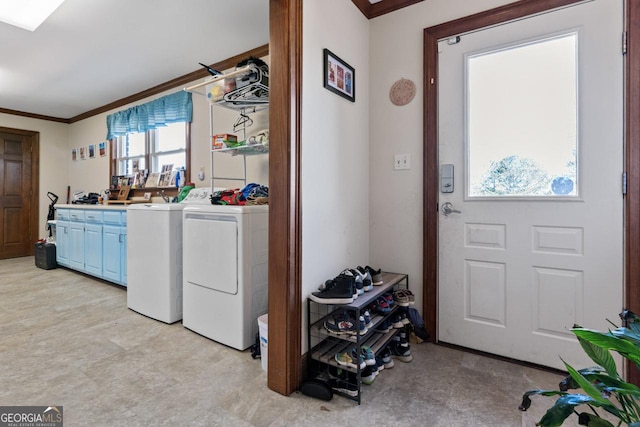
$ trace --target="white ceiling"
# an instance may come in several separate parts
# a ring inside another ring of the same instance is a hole
[[[268,43],[269,35],[268,0],[66,0],[36,31],[32,32],[0,22],[0,108],[9,109],[67,119],[197,70],[198,62],[212,64]]]

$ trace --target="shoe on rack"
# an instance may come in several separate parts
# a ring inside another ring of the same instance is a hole
[[[376,299],[375,304],[376,311],[381,314],[385,314],[391,311],[391,309],[387,302],[387,300],[382,296],[381,296]]]
[[[393,293],[393,298],[396,304],[402,307],[408,307],[410,304],[409,300],[409,296],[406,292],[405,290],[398,290]]]
[[[362,355],[364,358],[365,364],[368,366],[376,366],[375,355],[370,347],[366,345],[362,345],[364,346],[361,346],[361,351]]]
[[[394,301],[393,295],[390,293],[386,293],[381,296],[381,297],[385,299],[387,303],[390,308],[394,306],[395,302]]]
[[[363,314],[363,315],[367,329],[370,329],[372,325],[371,317],[370,314],[369,310],[365,310]]]
[[[338,277],[344,277],[353,282],[354,292],[354,300],[358,296],[364,294],[364,290],[363,285],[361,278],[350,269],[345,269],[341,271]]]
[[[407,325],[411,323],[406,312],[405,311],[401,311],[403,312],[400,312],[401,322],[404,324],[402,325]]]
[[[391,323],[394,329],[400,329],[404,327],[404,323],[402,321],[401,315],[397,313],[391,316]]]
[[[371,275],[368,270],[360,266],[358,266],[356,270],[361,274],[363,275],[363,279],[364,289],[365,291],[369,291],[373,290],[373,286],[372,279]]]
[[[412,291],[408,290],[410,289],[405,289],[404,291],[408,297],[409,303],[409,305],[414,305],[415,303],[415,296]]]
[[[328,318],[324,322],[324,327],[330,334],[339,335],[356,335],[357,331],[353,320],[344,316],[336,317],[336,316]]]
[[[314,301],[321,304],[348,304],[353,302],[352,287],[350,281],[336,278],[330,281],[325,282],[325,286],[323,290],[317,291],[310,294],[309,298]]]
[[[340,393],[346,394],[350,396],[354,397],[358,395],[358,388],[357,384],[353,384],[347,381],[340,379],[335,379],[331,378],[328,382],[333,391]]]
[[[409,344],[405,346],[392,342],[389,347],[391,351],[392,357],[397,359],[403,362],[407,363],[412,361],[412,357]]]
[[[377,269],[377,270],[369,266],[366,266],[365,269],[368,270],[371,276],[373,285],[377,286],[383,284],[383,280],[381,272],[381,269]]]
[[[357,369],[357,367],[355,363],[359,363],[360,369],[364,369],[367,365],[365,361],[365,357],[362,353],[362,352],[358,353],[358,351],[357,347],[353,347],[350,351],[349,354],[353,361],[354,362],[354,368]]]
[[[376,358],[376,367],[379,375],[385,368],[385,364],[381,355],[377,355]]]
[[[354,361],[360,359],[358,358],[355,359],[350,355],[351,351],[344,351],[346,352],[337,353],[334,357],[335,361],[340,365],[349,367],[353,369],[357,369],[358,367]],[[365,367],[364,361],[362,360],[361,369]]]
[[[385,369],[390,369],[394,367],[394,363],[392,358],[392,354],[390,349],[387,345],[382,351],[380,355]]]
[[[371,366],[367,366],[361,373],[361,380],[363,384],[368,385],[369,385],[373,383],[377,375],[377,370],[376,370]]]
[[[376,332],[385,333],[389,332],[392,328],[392,326],[388,318],[383,321],[382,322],[381,321],[375,329]]]

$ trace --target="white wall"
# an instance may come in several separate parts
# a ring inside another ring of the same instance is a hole
[[[370,119],[371,148],[370,153],[370,191],[369,196],[370,226],[370,260],[372,265],[381,267],[385,270],[409,274],[411,288],[416,295],[417,308],[422,309],[422,269],[423,137],[423,29],[512,2],[501,0],[428,0],[374,19],[370,21]],[[417,87],[417,94],[411,103],[401,107],[393,105],[389,99],[389,90],[392,84],[400,78],[412,79]],[[393,171],[393,156],[397,153],[408,153],[411,157],[411,170]],[[425,185],[437,185],[437,183],[425,183]]]
[[[66,149],[69,137],[69,125],[62,123],[23,117],[0,113],[0,126],[39,132],[39,156],[40,160],[39,175],[39,218],[38,222],[39,230],[38,237],[43,238],[47,236],[46,229],[46,222],[50,201],[47,195],[49,191],[59,196],[59,203],[64,201],[66,197],[66,188],[68,181],[68,172],[67,163],[70,159],[70,154]]]
[[[368,205],[369,185],[369,22],[349,0],[306,0],[303,5],[302,145],[302,295],[304,299],[326,280],[334,277],[344,268],[367,264],[369,255],[369,209]],[[356,103],[351,102],[325,89],[322,76],[324,47],[329,49],[355,69],[355,85]],[[303,344],[306,340],[304,327],[303,332]]]

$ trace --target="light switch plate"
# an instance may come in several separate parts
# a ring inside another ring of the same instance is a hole
[[[394,170],[409,170],[410,168],[410,155],[408,154],[395,154],[394,157]]]

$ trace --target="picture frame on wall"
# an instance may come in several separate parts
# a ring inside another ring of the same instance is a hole
[[[78,160],[77,153],[77,148],[72,148],[71,153],[72,157],[72,161],[76,161]]]
[[[105,142],[101,142],[100,144],[99,142],[99,153],[101,157],[107,156],[106,155],[106,144]]]
[[[94,144],[91,144],[88,146],[89,158],[95,158],[95,146]]]
[[[81,160],[85,160],[86,158],[86,150],[84,146],[80,146],[82,147],[79,147],[80,158]]]
[[[324,67],[323,73],[324,83],[324,87],[330,91],[352,102],[355,102],[355,69],[328,49],[323,49]]]

